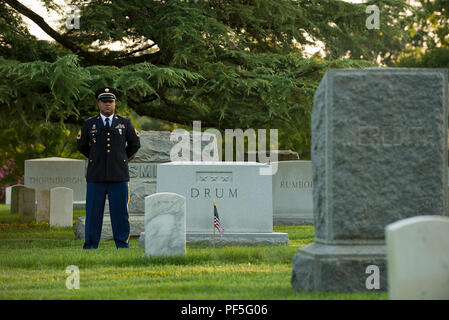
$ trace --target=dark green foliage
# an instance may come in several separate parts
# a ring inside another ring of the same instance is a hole
[[[449,0],[418,0],[421,6],[416,12],[415,22],[410,29],[412,35],[412,39],[411,43],[415,46],[420,47],[426,46],[430,48],[437,47],[449,47]]]
[[[449,68],[449,0],[419,0],[420,6],[414,11],[415,15],[413,23],[409,25],[408,29],[411,39],[404,51],[400,56],[400,58],[395,62],[395,66],[404,67],[408,67],[443,68]]]
[[[202,128],[279,129],[279,149],[291,149],[298,152],[306,160],[310,155],[310,120],[314,92],[325,71],[330,68],[362,68],[379,61],[388,63],[400,53],[409,35],[404,29],[411,19],[404,14],[408,7],[402,0],[373,1],[366,4],[353,4],[338,0],[210,0],[190,0],[150,1],[146,0],[72,1],[81,11],[80,29],[66,29],[65,22],[70,12],[49,0],[40,1],[50,10],[58,12],[61,17],[59,27],[52,27],[15,0],[0,0],[0,107],[2,111],[1,128],[21,129],[23,133],[15,135],[16,142],[9,142],[0,151],[0,160],[51,155],[79,156],[74,150],[76,132],[83,119],[97,113],[97,107],[93,93],[97,88],[108,85],[117,87],[120,92],[117,112],[127,115],[136,114],[190,126],[193,120],[202,120]],[[57,41],[38,41],[30,34],[19,13],[28,16]],[[376,4],[381,11],[380,30],[368,30],[364,24],[368,16],[364,9],[370,3]],[[305,47],[322,43],[325,57],[309,57]],[[62,140],[54,145],[42,143],[42,126],[54,134],[53,138]],[[121,50],[115,51],[106,46],[114,41],[125,41]],[[69,135],[55,134],[61,128],[70,129]],[[34,138],[35,145],[45,146],[36,151],[29,147]],[[0,137],[7,142],[10,137],[3,131]],[[14,151],[14,144],[22,146],[19,151]]]
[[[445,68],[449,69],[449,47],[437,47],[428,50],[423,54],[410,55],[403,58],[397,62],[396,66],[401,67],[412,67],[419,68],[417,67],[432,68]]]

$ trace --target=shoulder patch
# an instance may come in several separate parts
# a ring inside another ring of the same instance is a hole
[[[77,135],[77,140],[79,140],[80,139],[82,134],[81,131],[80,129]]]

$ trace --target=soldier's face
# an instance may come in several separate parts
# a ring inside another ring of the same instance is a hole
[[[99,100],[98,103],[100,113],[107,117],[108,117],[114,113],[115,111],[115,101],[113,100],[109,100],[103,101]]]

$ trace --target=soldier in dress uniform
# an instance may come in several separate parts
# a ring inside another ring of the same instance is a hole
[[[115,114],[115,104],[118,94],[114,88],[107,87],[97,90],[96,96],[100,113],[84,121],[82,128],[78,134],[77,141],[78,150],[89,159],[86,176],[87,183],[85,237],[84,249],[96,249],[100,241],[106,195],[108,195],[113,236],[117,248],[129,248],[130,227],[128,219],[129,187],[129,180],[128,161],[133,157],[140,147],[140,140],[136,131],[129,119]]]

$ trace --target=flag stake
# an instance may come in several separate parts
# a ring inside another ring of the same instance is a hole
[[[213,199],[213,248],[215,248],[215,202]]]

